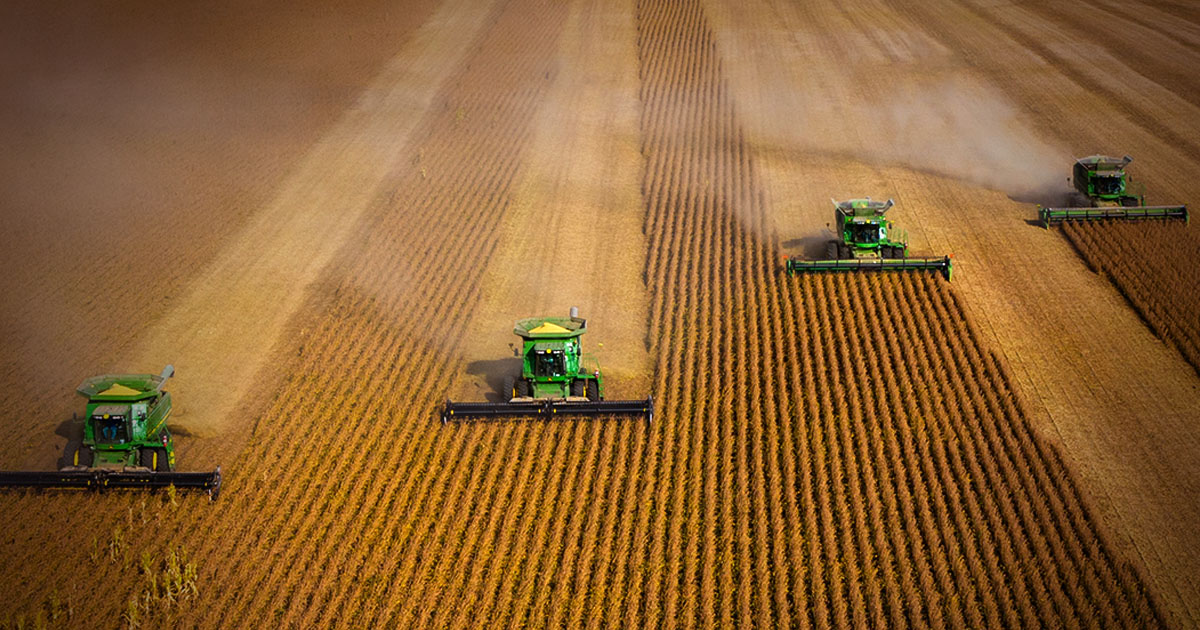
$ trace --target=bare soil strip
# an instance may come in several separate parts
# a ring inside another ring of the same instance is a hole
[[[646,320],[648,305],[638,253],[645,251],[641,194],[637,184],[642,162],[637,143],[639,105],[632,17],[628,11],[576,3],[572,7],[553,76],[554,86],[534,123],[537,129],[493,258],[483,274],[483,294],[465,341],[464,357],[468,360],[467,379],[451,393],[458,398],[479,399],[498,396],[505,380],[521,369],[509,347],[518,339],[511,333],[514,319],[547,314],[564,316],[570,306],[577,306],[590,323],[584,350],[597,357],[606,375],[607,398],[644,397],[649,383],[650,361]]]
[[[354,106],[287,177],[275,198],[259,211],[191,285],[185,296],[151,329],[142,334],[143,341],[127,362],[131,365],[175,364],[177,376],[172,383],[177,408],[172,419],[192,435],[213,436],[250,420],[230,414],[262,369],[290,316],[300,307],[308,291],[354,230],[366,210],[376,201],[391,170],[410,165],[416,156],[414,133],[443,83],[468,52],[468,44],[489,15],[488,5],[470,2],[447,2],[367,87]]]

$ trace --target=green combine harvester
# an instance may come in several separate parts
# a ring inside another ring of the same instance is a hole
[[[577,309],[572,307],[569,317],[542,317],[522,319],[516,322],[513,332],[523,339],[521,374],[514,377],[508,390],[509,402],[446,402],[442,415],[442,422],[473,418],[526,417],[631,416],[653,418],[653,397],[642,400],[604,400],[604,378],[595,359],[583,354],[580,337],[586,332],[586,320],[579,317]]]
[[[101,375],[86,379],[77,388],[78,393],[87,398],[82,443],[69,445],[64,457],[64,466],[58,471],[0,471],[0,486],[13,487],[97,489],[120,488],[164,488],[170,486],[208,491],[210,498],[216,499],[221,483],[220,467],[211,473],[175,472],[175,455],[172,437],[167,425],[172,406],[170,393],[163,390],[167,380],[175,373],[169,364],[160,375],[144,374]]]
[[[1188,221],[1188,211],[1186,205],[1150,206],[1145,205],[1144,186],[1127,176],[1125,169],[1133,160],[1129,155],[1119,158],[1100,155],[1094,155],[1078,159],[1073,168],[1073,184],[1075,189],[1070,196],[1071,207],[1054,208],[1038,206],[1040,220],[1045,228],[1067,221],[1082,221],[1112,219],[1123,220],[1139,220],[1152,219]]]
[[[806,260],[789,256],[785,257],[785,269],[790,276],[799,273],[858,271],[938,271],[949,281],[953,272],[950,256],[935,258],[909,258],[906,235],[891,224],[884,214],[895,204],[891,199],[885,202],[873,201],[869,198],[834,201],[838,238],[827,243],[826,260]]]

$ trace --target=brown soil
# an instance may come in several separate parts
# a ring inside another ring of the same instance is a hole
[[[835,2],[420,0],[405,3],[156,5],[115,1],[81,8],[30,2],[1,8],[0,205],[4,210],[0,319],[0,467],[49,469],[75,427],[63,419],[80,405],[71,387],[95,371],[155,371],[174,361],[180,469],[224,468],[226,487],[216,503],[197,495],[4,491],[0,496],[1,559],[2,624],[203,626],[937,627],[1198,625],[1200,378],[1059,235],[1030,224],[1034,202],[1061,194],[1072,155],[1131,152],[1155,202],[1197,199],[1200,187],[1190,159],[1200,147],[1200,19],[1183,5],[981,5],[960,0]],[[590,320],[585,346],[604,363],[612,397],[657,396],[657,421],[438,423],[444,398],[486,399],[511,369],[512,320],[575,306]],[[782,253],[819,253],[833,197],[892,197],[916,253],[955,254],[954,283],[928,276],[786,278],[778,269]],[[165,599],[173,554],[183,553],[181,589]]]
[[[1071,156],[1100,152],[1135,155],[1133,173],[1148,185],[1151,204],[1184,201],[1200,196],[1187,153],[1197,137],[1196,79],[1178,74],[1198,53],[1190,37],[1197,15],[1183,20],[1141,3],[1078,12],[1065,3],[982,8],[965,2],[910,3],[870,2],[863,9],[807,3],[803,10],[767,2],[774,10],[714,10],[730,23],[721,31],[728,47],[749,51],[743,64],[731,63],[731,77],[747,95],[743,110],[763,154],[780,238],[824,232],[832,216],[827,198],[869,195],[898,200],[892,217],[910,232],[915,252],[954,255],[954,286],[976,326],[1005,361],[1042,437],[1059,446],[1113,542],[1142,567],[1173,624],[1190,628],[1200,621],[1200,558],[1188,542],[1200,539],[1197,464],[1200,442],[1200,382],[1175,350],[1158,340],[1108,282],[1089,271],[1063,237],[1034,225],[1033,202],[1060,203]],[[1144,54],[1148,40],[1178,49],[1179,57]],[[800,238],[787,244],[794,251],[813,244]]]

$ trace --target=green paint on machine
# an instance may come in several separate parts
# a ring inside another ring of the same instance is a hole
[[[825,272],[938,271],[949,281],[953,273],[950,256],[909,258],[906,234],[894,226],[885,214],[895,203],[890,199],[885,202],[873,201],[869,197],[838,202],[833,200],[838,238],[829,242],[826,248],[826,260],[807,260],[790,256],[785,257],[785,269],[788,274]]]
[[[1186,205],[1147,206],[1145,202],[1144,186],[1139,182],[1134,182],[1125,169],[1134,159],[1127,155],[1121,158],[1099,155],[1093,155],[1077,159],[1073,167],[1073,181],[1074,189],[1070,194],[1071,207],[1048,207],[1038,206],[1039,219],[1044,227],[1068,221],[1123,220],[1182,220],[1186,225],[1189,217]]]
[[[577,416],[635,416],[653,419],[653,399],[622,401],[604,400],[604,378],[597,359],[582,353],[581,337],[587,330],[587,320],[578,317],[577,309],[572,308],[569,317],[539,317],[522,319],[516,322],[513,332],[524,340],[520,352],[522,363],[521,373],[514,376],[508,392],[510,399],[507,403],[467,402],[446,402],[442,416],[443,422],[469,418]]]
[[[95,489],[175,486],[205,490],[215,499],[221,484],[220,468],[210,473],[175,473],[175,452],[173,439],[167,424],[172,408],[171,394],[162,388],[174,374],[174,367],[169,365],[159,374],[108,374],[86,378],[76,390],[87,399],[81,443],[69,445],[64,457],[65,466],[58,471],[0,471],[0,486],[43,488],[86,488]]]

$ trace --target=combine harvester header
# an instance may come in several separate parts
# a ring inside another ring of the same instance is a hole
[[[803,273],[853,271],[938,271],[949,281],[952,277],[952,262],[949,256],[938,257],[897,258],[892,259],[876,258],[863,258],[816,260],[807,260],[785,257],[785,267],[788,274]]]
[[[220,467],[212,472],[175,472],[175,455],[172,437],[166,423],[171,412],[171,394],[162,389],[175,371],[169,364],[160,374],[108,374],[85,379],[77,388],[78,393],[87,398],[82,443],[69,446],[64,458],[69,464],[57,471],[0,471],[0,487],[101,489],[118,488],[164,488],[170,486],[208,491],[210,498],[216,498],[221,484]]]
[[[838,238],[828,242],[826,249],[827,260],[808,260],[785,256],[785,270],[790,275],[797,273],[883,271],[936,271],[950,281],[952,274],[952,263],[949,256],[908,258],[906,234],[894,227],[884,214],[895,204],[891,199],[885,202],[873,201],[869,197],[862,199],[853,199],[841,202],[833,201]]]
[[[1124,170],[1134,160],[1129,155],[1119,158],[1100,155],[1095,155],[1077,159],[1073,169],[1073,183],[1075,190],[1070,194],[1072,207],[1038,207],[1040,220],[1044,227],[1068,221],[1117,220],[1181,220],[1187,223],[1189,219],[1187,207],[1182,205],[1146,206],[1145,201],[1144,186],[1139,182],[1134,183]]]
[[[569,317],[542,317],[522,319],[516,322],[513,332],[523,339],[521,373],[512,379],[509,402],[446,402],[442,415],[442,422],[474,418],[533,417],[549,418],[560,417],[631,416],[653,419],[653,401],[651,396],[643,400],[604,400],[604,377],[596,360],[582,353],[580,337],[586,332],[587,321],[579,317],[577,309],[572,307]]]

